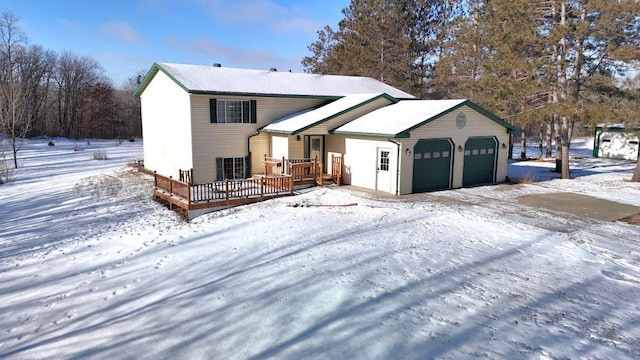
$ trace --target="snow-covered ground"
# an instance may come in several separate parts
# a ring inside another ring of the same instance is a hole
[[[509,165],[509,177],[546,180],[529,184],[488,186],[389,198],[345,187],[309,188],[298,195],[212,213],[185,223],[180,216],[152,200],[151,177],[134,171],[125,164],[142,156],[141,142],[92,141],[90,146],[57,138],[55,147],[34,139],[19,154],[21,167],[14,175],[13,182],[0,186],[0,358],[23,359],[101,358],[158,359],[261,359],[268,358],[309,359],[552,358],[640,358],[640,226],[595,220],[524,205],[517,200],[520,195],[560,192],[574,192],[640,206],[640,184],[627,182],[636,164],[629,162],[586,158],[573,160],[574,180],[557,180],[546,162],[517,162]],[[106,150],[108,160],[93,160],[94,149]],[[577,152],[589,153],[588,140],[573,145]]]

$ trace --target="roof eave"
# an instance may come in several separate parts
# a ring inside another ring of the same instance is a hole
[[[399,100],[390,95],[386,94],[387,93],[382,93],[382,94],[352,106],[346,109],[339,112],[326,117],[309,125],[303,127],[299,129],[292,132],[292,135],[296,135],[339,116],[340,116],[368,104],[382,98],[384,98],[392,102],[392,104],[397,103]]]
[[[483,108],[472,101],[468,99],[460,103],[432,116],[417,124],[403,131],[403,133],[408,133],[436,119],[456,110],[465,105],[476,111],[495,122],[502,126],[506,128],[507,133],[514,134],[516,135],[520,133],[520,129],[512,125],[500,118],[494,114]]]
[[[293,94],[260,93],[250,92],[227,92],[223,91],[203,90],[187,90],[190,94],[201,95],[211,95],[230,96],[253,97],[259,97],[282,98],[293,98],[316,99],[335,100],[344,97],[344,95],[315,95]]]
[[[160,65],[158,63],[154,63],[150,69],[140,83],[134,92],[134,96],[140,97],[150,83],[153,78],[157,73],[159,71],[161,71],[181,88],[187,92],[189,92],[189,90],[186,86],[176,79],[173,75]]]
[[[339,135],[352,136],[369,137],[382,138],[386,139],[391,138],[409,138],[410,134],[403,132],[396,134],[369,133],[363,132],[342,131],[336,130],[331,130],[330,133],[332,134]]]

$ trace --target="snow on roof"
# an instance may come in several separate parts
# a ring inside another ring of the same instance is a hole
[[[394,103],[396,100],[383,93],[374,93],[372,94],[356,94],[348,95],[340,99],[334,101],[326,105],[299,113],[277,120],[262,129],[269,132],[276,132],[294,134],[343,113],[381,97],[386,97]]]
[[[414,96],[370,77],[323,75],[303,73],[283,72],[268,70],[255,70],[210,66],[167,63],[156,63],[151,70],[135,94],[141,94],[155,72],[161,70],[171,77],[189,92],[198,93],[238,93],[242,94],[299,96],[340,97],[350,94],[365,93],[386,93],[396,98],[409,99],[414,99]]]
[[[420,100],[402,101],[376,110],[352,121],[334,130],[334,133],[353,134],[362,134],[378,136],[393,136],[398,135],[410,129],[468,101],[464,99],[457,99],[455,100]]]

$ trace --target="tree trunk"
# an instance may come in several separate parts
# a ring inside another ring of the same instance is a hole
[[[509,135],[508,155],[508,160],[512,160],[513,158],[514,139],[514,135],[512,134]]]
[[[571,179],[569,164],[569,151],[571,131],[571,127],[567,118],[562,116],[561,142],[561,147],[562,151],[561,158],[561,179]]]
[[[640,158],[639,156],[637,163],[635,171],[631,179],[632,182],[640,182]]]
[[[564,179],[571,179],[569,164],[569,144],[567,143],[563,143],[562,145],[561,166],[561,178]]]
[[[527,159],[526,148],[527,144],[526,137],[526,133],[524,130],[521,132],[520,141],[520,148],[521,146],[520,158],[521,160],[525,160]]]
[[[556,151],[555,156],[556,161],[555,163],[556,165],[554,171],[555,172],[561,173],[562,169],[562,149],[563,151],[561,144],[562,143],[561,138],[560,125],[556,122],[554,122],[555,147]]]
[[[539,131],[540,129],[539,138],[538,155],[538,159],[541,159],[543,156],[543,148],[544,134],[545,126],[543,125],[541,125]]]
[[[549,123],[546,124],[546,155],[545,153],[546,158],[551,158],[552,156],[552,149],[553,129],[553,116],[552,116]]]

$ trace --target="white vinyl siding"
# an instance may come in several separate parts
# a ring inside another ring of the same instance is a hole
[[[370,189],[376,189],[377,163],[378,148],[389,149],[389,171],[391,175],[390,193],[395,194],[397,179],[397,154],[398,150],[397,145],[389,141],[348,137],[344,139],[345,146],[344,172],[345,183]]]
[[[507,155],[507,149],[502,147],[502,144],[508,144],[508,134],[506,128],[468,107],[464,106],[412,131],[410,139],[395,139],[395,141],[400,142],[402,150],[400,158],[400,194],[408,194],[412,192],[413,165],[413,154],[406,154],[405,149],[413,149],[419,139],[434,138],[450,138],[454,143],[453,157],[454,155],[452,186],[454,188],[462,187],[464,159],[464,151],[458,151],[458,146],[464,147],[465,143],[469,137],[491,137],[495,136],[498,141],[498,157],[496,173],[496,182],[502,182],[506,181]],[[464,112],[467,118],[467,123],[463,129],[459,129],[456,125],[456,117],[460,112]]]
[[[210,122],[210,98],[239,100],[243,98],[228,96],[191,95],[192,130],[193,152],[194,181],[198,183],[209,182],[216,179],[216,158],[223,157],[243,157],[249,155],[249,137],[258,134],[258,129],[277,119],[323,103],[324,100],[314,99],[246,97],[250,100],[256,100],[256,108],[257,122],[249,124],[240,123],[220,124]],[[261,157],[265,155],[252,153],[252,171],[258,169],[263,169]],[[260,157],[259,165],[253,162],[256,156]],[[257,170],[258,174],[263,170]]]
[[[177,177],[179,168],[184,170],[193,168],[192,148],[189,95],[172,80],[162,72],[158,72],[151,83],[147,87],[141,96],[141,103],[144,145],[143,145],[145,168],[163,175]]]
[[[253,136],[251,136],[249,140],[250,144],[250,155],[251,175],[256,174],[264,174],[264,165],[263,163],[265,155],[269,156],[270,152],[270,146],[269,148],[270,138],[269,134],[263,133]]]

